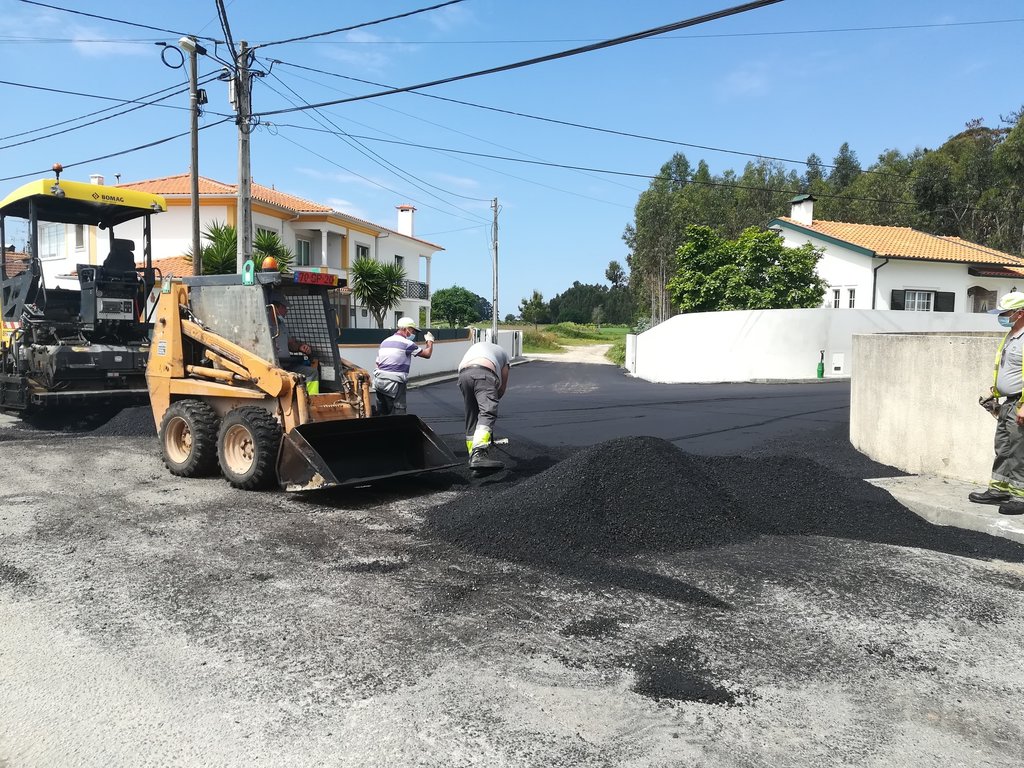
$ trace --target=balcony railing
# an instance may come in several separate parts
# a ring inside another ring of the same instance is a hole
[[[427,284],[421,282],[409,280],[404,280],[405,294],[405,298],[412,299],[425,300],[429,300],[429,288]]]

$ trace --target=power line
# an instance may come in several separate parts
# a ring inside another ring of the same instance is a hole
[[[174,37],[188,36],[188,33],[148,25],[110,17],[70,9],[32,0],[20,0],[20,2],[27,4],[46,8],[62,12],[96,19],[121,24],[138,28],[167,33],[176,36]],[[212,40],[212,38],[201,38],[203,39]]]
[[[189,88],[185,87],[169,93],[154,101],[143,102],[139,103],[133,102],[124,103],[136,103],[136,106],[78,125],[73,126],[60,130],[26,139],[22,141],[0,146],[0,151],[31,143],[40,140],[72,132],[84,128],[92,126],[111,119],[122,116],[149,106],[159,106],[167,108],[180,109],[184,108],[158,103],[165,99],[188,92]],[[75,118],[49,127],[54,127],[79,120],[84,118]],[[212,74],[200,83],[204,84],[218,78]],[[41,128],[15,135],[23,135],[27,133],[37,133],[48,128]],[[93,115],[114,109],[114,106],[90,114]]]
[[[350,31],[416,15],[464,2],[466,0],[448,0],[439,4],[371,21],[302,36],[260,44],[254,47],[263,48],[275,45],[309,40],[313,38],[326,36],[341,32]]]
[[[525,164],[569,170],[578,170],[619,176],[652,180],[669,179],[666,175],[631,172],[535,160],[446,148],[367,136],[353,136],[362,140],[404,145],[418,148]],[[792,195],[801,194],[804,190],[782,189],[741,184],[733,182],[718,182],[687,179],[682,185],[694,185]],[[910,205],[917,206],[917,202],[860,197],[834,193],[814,193],[817,198],[846,200],[854,202],[868,202],[891,205]],[[287,127],[302,130],[317,130],[291,124],[273,124],[279,127]],[[938,212],[942,210],[953,210],[951,206],[921,212]],[[1001,212],[1013,212],[1005,209]],[[967,206],[973,208],[978,206]]]
[[[179,138],[190,135],[187,131],[127,149],[63,165],[64,170],[132,153],[164,144]],[[52,173],[52,169],[48,169],[0,178],[0,182],[40,176]],[[214,123],[199,128],[203,130],[217,126],[229,121],[234,118],[226,118]]]
[[[650,39],[655,42],[668,40],[733,38],[746,37],[801,35],[858,32],[904,30],[1003,24],[1024,22],[1024,18],[1012,18],[961,22],[955,22],[920,24],[816,29],[806,30],[786,30],[732,33],[720,33],[685,35],[665,35]],[[557,44],[595,42],[594,38],[575,39],[569,38],[555,39],[455,40],[356,40],[346,41],[346,44],[359,45],[484,45],[507,44]]]
[[[752,2],[635,33],[584,46],[487,69],[395,89],[313,104],[303,107],[270,111],[259,113],[261,117],[335,105],[417,90],[486,75],[508,71],[586,53],[640,40],[667,32],[689,27],[732,16],[781,2],[784,0],[755,0]]]
[[[413,92],[414,95],[508,115],[597,132],[660,143],[722,153],[793,164],[810,165],[807,160],[799,160],[774,156],[761,153],[756,153],[685,142],[595,126],[536,115],[427,93]],[[384,84],[273,59],[274,63],[380,87],[392,87]],[[859,172],[902,178],[907,177],[889,172],[863,169]],[[824,168],[835,168],[835,165],[822,162],[818,164]]]
[[[325,130],[343,140],[351,147],[369,159],[418,189],[445,204],[471,215],[475,215],[460,208],[434,194],[415,183],[410,178],[446,193],[467,199],[482,202],[486,200],[461,195],[445,190],[401,169],[361,143],[328,119],[320,110],[314,110],[313,117]],[[298,99],[305,101],[297,93],[275,75],[274,77],[293,93]],[[324,122],[328,123],[336,129],[332,131],[324,126]],[[276,91],[268,83],[264,84]],[[393,190],[389,190],[396,194]]]
[[[379,187],[396,195],[403,194],[341,165],[334,160],[321,154],[290,138],[282,134],[274,134],[297,147],[346,172],[358,177],[375,186]],[[443,214],[468,221],[473,221],[465,216],[460,216],[415,199],[410,197],[411,200],[425,207]]]

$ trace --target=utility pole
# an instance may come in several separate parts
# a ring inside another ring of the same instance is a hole
[[[237,203],[237,251],[236,268],[238,273],[242,273],[245,263],[252,255],[252,211],[250,151],[251,83],[248,65],[249,48],[246,41],[241,41],[237,62],[235,90],[238,132],[238,180]]]
[[[499,207],[497,197],[492,200],[491,207],[493,212],[492,237],[492,343],[497,343],[498,337],[498,319],[499,315],[498,302],[498,217]]]
[[[201,275],[203,271],[200,231],[200,221],[198,171],[199,156],[198,145],[198,126],[200,106],[206,102],[206,93],[198,89],[198,55],[206,53],[206,49],[199,45],[195,38],[186,36],[179,39],[179,47],[189,53],[190,123],[191,147],[190,178],[191,186],[192,248],[192,259],[193,275]]]

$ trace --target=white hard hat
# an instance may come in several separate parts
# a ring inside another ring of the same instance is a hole
[[[1024,309],[1024,292],[1017,291],[1013,291],[1002,296],[998,301],[997,308],[989,311],[992,314],[1000,314]]]

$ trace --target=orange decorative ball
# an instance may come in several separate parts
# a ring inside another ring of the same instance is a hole
[[[271,256],[267,256],[262,262],[261,267],[263,271],[276,271],[279,269],[277,259]]]

